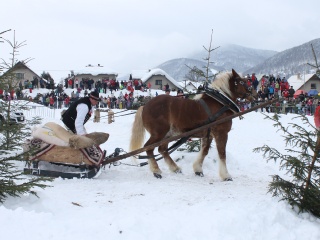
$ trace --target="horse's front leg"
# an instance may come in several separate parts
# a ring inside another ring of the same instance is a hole
[[[201,139],[201,149],[198,156],[197,160],[194,162],[193,167],[195,174],[202,177],[204,176],[202,167],[203,165],[204,158],[205,158],[209,151],[209,148],[212,141],[212,138],[205,137]]]
[[[228,172],[226,162],[226,146],[228,138],[228,133],[221,133],[215,135],[216,145],[219,157],[219,174],[220,178],[224,181],[232,181],[232,177],[231,176]]]
[[[147,151],[146,152],[148,157],[148,161],[149,167],[151,171],[157,179],[158,178],[162,178],[161,173],[162,175],[162,172],[159,167],[154,157],[153,158],[154,154],[154,149],[152,149]]]
[[[175,173],[181,173],[181,168],[177,166],[175,162],[172,159],[167,151],[168,147],[168,144],[164,144],[164,145],[159,146],[158,150],[159,152],[163,157],[165,161],[169,168],[169,170]]]
[[[147,150],[146,153],[148,157],[149,168],[156,178],[162,178],[161,173],[162,175],[162,173],[155,159],[154,154],[154,147],[153,149]],[[144,146],[147,146],[152,144],[160,140],[158,139],[160,138],[156,138],[150,137],[148,141],[146,142]]]

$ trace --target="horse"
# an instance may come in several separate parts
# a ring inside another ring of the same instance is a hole
[[[247,84],[247,78],[241,78],[233,68],[231,72],[219,73],[209,87],[202,93],[196,95],[193,99],[170,96],[171,95],[159,95],[151,99],[146,105],[142,106],[137,110],[133,124],[130,143],[130,152],[141,148],[144,142],[145,130],[149,131],[150,137],[144,145],[147,146],[155,143],[167,138],[178,135],[217,120],[231,115],[240,111],[236,103],[237,99],[245,99],[252,101],[256,98],[257,94],[255,90]],[[228,138],[228,133],[231,129],[232,125],[232,119],[201,131],[189,137],[192,138],[201,138],[201,149],[198,156],[193,164],[193,169],[196,175],[204,177],[202,166],[205,158],[209,151],[210,145],[214,137],[219,157],[219,174],[221,179],[225,181],[232,181],[232,177],[228,172],[226,162],[226,146]],[[181,173],[181,169],[172,159],[169,154],[167,142],[158,147],[158,151],[162,156],[171,171],[175,173]],[[154,149],[150,149],[146,151],[150,170],[156,178],[162,178],[162,173],[153,154]]]

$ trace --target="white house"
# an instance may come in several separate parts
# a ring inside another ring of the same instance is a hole
[[[169,89],[174,90],[176,90],[180,88],[180,87],[179,83],[175,80],[168,74],[164,71],[161,69],[157,68],[155,69],[149,70],[142,75],[141,78],[142,82],[146,84],[152,86],[149,88],[159,90],[163,90],[164,86],[167,84],[169,85]],[[131,77],[134,78],[134,75]]]
[[[299,90],[303,90],[306,92],[310,91],[312,89],[316,89],[319,93],[320,91],[320,78],[315,74],[298,74],[290,77],[288,80],[289,85],[292,86],[295,91]]]

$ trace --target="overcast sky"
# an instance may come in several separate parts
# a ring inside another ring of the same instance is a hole
[[[121,75],[129,73],[133,70],[149,69],[174,58],[187,57],[209,45],[211,32],[213,29],[213,47],[222,46],[229,43],[251,48],[281,51],[297,46],[320,37],[320,0],[314,0],[222,0],[85,0],[10,0],[1,2],[0,13],[0,32],[11,29],[12,31],[1,36],[13,40],[13,30],[16,30],[16,41],[20,42],[25,41],[27,45],[20,49],[19,59],[34,58],[27,65],[39,75],[44,71],[48,72],[57,80],[65,75],[67,71],[83,69],[88,64],[95,65],[99,64]],[[9,59],[9,51],[4,44],[0,44],[0,58]]]

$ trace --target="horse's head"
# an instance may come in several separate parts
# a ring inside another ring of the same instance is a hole
[[[232,76],[230,80],[233,80],[229,83],[234,87],[234,91],[233,92],[235,97],[238,98],[242,99],[246,99],[251,102],[255,100],[257,97],[257,93],[253,88],[253,87],[248,85],[247,83],[248,79],[246,78],[241,78],[237,72],[233,69],[232,70]]]

